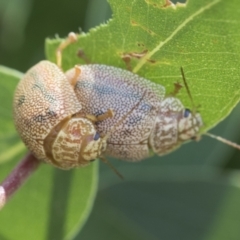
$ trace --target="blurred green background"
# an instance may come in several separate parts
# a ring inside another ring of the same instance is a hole
[[[214,140],[204,137],[201,141],[186,144],[176,151],[164,157],[155,157],[139,163],[129,163],[112,160],[113,165],[124,175],[126,180],[122,181],[106,166],[101,163],[100,172],[100,181],[99,190],[92,213],[83,230],[75,239],[88,240],[112,239],[117,240],[144,239],[153,240],[157,239],[172,240],[203,240],[208,239],[224,240],[228,239],[235,240],[240,240],[240,175],[239,171],[240,163],[240,152]],[[105,0],[21,0],[0,0],[0,64],[25,72],[28,68],[44,58],[44,41],[46,37],[53,37],[57,34],[61,37],[65,37],[71,31],[77,32],[81,29],[86,32],[90,28],[107,21],[111,16],[111,9]],[[240,142],[239,128],[240,124],[240,106],[238,106],[227,119],[218,125],[212,132],[236,142]]]

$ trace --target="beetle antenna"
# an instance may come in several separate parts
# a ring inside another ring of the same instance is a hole
[[[224,143],[237,149],[240,150],[240,145],[236,143],[230,141],[219,136],[214,135],[210,133],[207,132],[203,134],[206,135],[219,141]]]
[[[206,132],[207,133],[202,133],[205,135],[215,139],[228,145],[240,150],[240,145],[238,144],[223,138],[219,136],[217,136],[213,134]],[[195,104],[194,104],[192,96],[188,86],[184,72],[182,67],[180,68],[184,84],[185,88],[186,88],[187,92],[192,104],[193,108],[193,112],[197,111],[196,110]]]
[[[228,145],[240,150],[240,145],[238,144],[223,138],[219,136],[214,135],[210,133],[206,132],[207,133],[203,133],[203,134],[215,139]],[[182,67],[180,67],[181,72],[185,88],[186,88],[187,92],[192,104],[193,108],[193,112],[196,112],[196,108],[194,103],[193,100],[191,93],[188,86],[184,72]]]
[[[103,163],[107,164],[116,174],[120,179],[124,180],[124,178],[122,174],[109,162],[106,158],[101,156],[100,159]]]
[[[190,99],[192,105],[193,113],[197,112],[196,111],[196,109],[191,93],[189,87],[187,83],[185,75],[182,67],[180,67],[180,69],[183,80],[184,85],[187,91],[187,93]]]

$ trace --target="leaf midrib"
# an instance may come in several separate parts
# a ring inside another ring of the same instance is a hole
[[[149,52],[143,57],[141,59],[134,68],[132,72],[137,73],[148,60],[149,59],[157,52],[166,44],[181,30],[190,22],[196,18],[196,17],[204,12],[208,9],[209,9],[216,4],[222,1],[220,0],[216,0],[202,7],[197,11],[195,12],[183,21],[164,41],[159,42],[155,48],[151,51]]]

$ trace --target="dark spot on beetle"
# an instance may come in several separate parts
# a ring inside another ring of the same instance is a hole
[[[57,116],[56,112],[52,111],[54,110],[49,109],[46,113],[46,116],[53,117]]]
[[[42,115],[36,115],[38,116],[34,117],[34,121],[37,122],[38,122],[42,123],[44,120],[44,116]]]
[[[94,137],[95,142],[96,141],[100,138],[100,135],[97,131]]]
[[[25,95],[21,95],[18,100],[18,104],[16,105],[21,106],[25,101]]]
[[[191,110],[187,108],[186,108],[184,112],[184,116],[185,118],[189,117],[190,113],[191,115]]]
[[[49,109],[47,110],[45,116],[44,114],[40,114],[36,116],[33,118],[35,122],[39,122],[41,123],[46,121],[54,117],[57,117],[57,113],[56,113],[53,111]]]
[[[143,102],[139,107],[139,111],[144,112],[146,114],[150,112],[153,108],[153,106],[147,103],[145,103]]]
[[[197,136],[193,136],[192,138],[191,136],[191,140],[196,141],[198,140],[198,137]]]
[[[96,110],[94,113],[95,116],[97,117],[105,113],[103,112],[105,111],[100,110]]]
[[[42,95],[46,101],[47,100],[49,103],[53,103],[57,101],[56,100],[53,95],[53,94],[48,92],[45,88],[43,84],[39,83],[36,81],[35,85],[34,83],[32,89],[36,89],[40,91],[42,94]]]

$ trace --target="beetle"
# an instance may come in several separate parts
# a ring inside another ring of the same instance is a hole
[[[82,105],[82,112],[96,116],[105,112],[109,109],[113,109],[115,116],[96,123],[96,127],[101,136],[109,135],[105,154],[122,160],[137,161],[144,159],[150,156],[152,151],[159,155],[163,155],[172,151],[178,147],[184,142],[197,136],[202,125],[202,120],[199,113],[192,113],[189,109],[185,108],[179,99],[171,95],[166,95],[164,87],[158,84],[153,83],[131,72],[118,68],[110,66],[94,64],[80,66],[82,72],[78,77],[74,89],[77,99]],[[67,78],[72,79],[75,73],[74,68],[66,72]],[[134,107],[139,101],[139,105],[129,114],[130,109]],[[119,125],[118,120],[125,118]],[[110,129],[114,126],[114,131]]]
[[[61,69],[60,62],[58,66],[48,61],[42,61],[30,69],[19,82],[15,91],[13,103],[13,115],[16,128],[22,140],[35,157],[62,169],[68,169],[79,166],[85,166],[92,160],[98,157],[106,148],[106,140],[101,138],[97,131],[93,120],[94,116],[86,116],[81,113],[82,106],[75,95],[72,86]],[[76,34],[69,34],[68,40],[68,44],[76,41]],[[58,56],[64,46],[66,42],[58,48]],[[105,113],[103,119],[111,116]],[[79,74],[79,70],[76,66],[76,74]],[[61,62],[61,54],[58,60]]]
[[[56,52],[57,58],[57,65],[48,61],[42,61],[31,68],[19,83],[15,91],[13,108],[15,125],[23,141],[35,157],[60,168],[65,169],[86,165],[92,160],[108,155],[124,160],[137,161],[144,159],[151,155],[151,151],[159,155],[163,155],[172,151],[184,142],[196,137],[202,124],[202,120],[200,114],[185,108],[179,99],[172,95],[165,96],[165,88],[126,70],[115,67],[97,64],[92,64],[76,66],[65,73],[61,70],[62,50],[77,40],[75,33],[70,33],[67,39],[60,44]]]
[[[193,105],[193,112],[186,108],[176,96],[179,86],[175,87],[173,94],[166,95],[164,86],[153,83],[131,72],[116,67],[98,64],[91,64],[76,66],[65,73],[61,70],[62,51],[70,44],[76,41],[77,37],[74,33],[70,33],[67,39],[60,44],[56,52],[57,60],[57,65],[48,61],[42,61],[30,69],[19,83],[14,96],[14,118],[16,127],[22,139],[31,152],[39,159],[63,169],[69,169],[75,167],[84,166],[99,157],[106,163],[105,155],[112,156],[119,159],[131,161],[137,161],[147,158],[153,153],[163,155],[172,151],[190,139],[198,139],[200,129],[203,124],[200,114],[196,112],[182,67],[181,71],[185,87]],[[236,148],[240,149],[239,145],[209,133],[204,133],[209,136],[215,138]],[[113,168],[116,173],[120,174]]]

